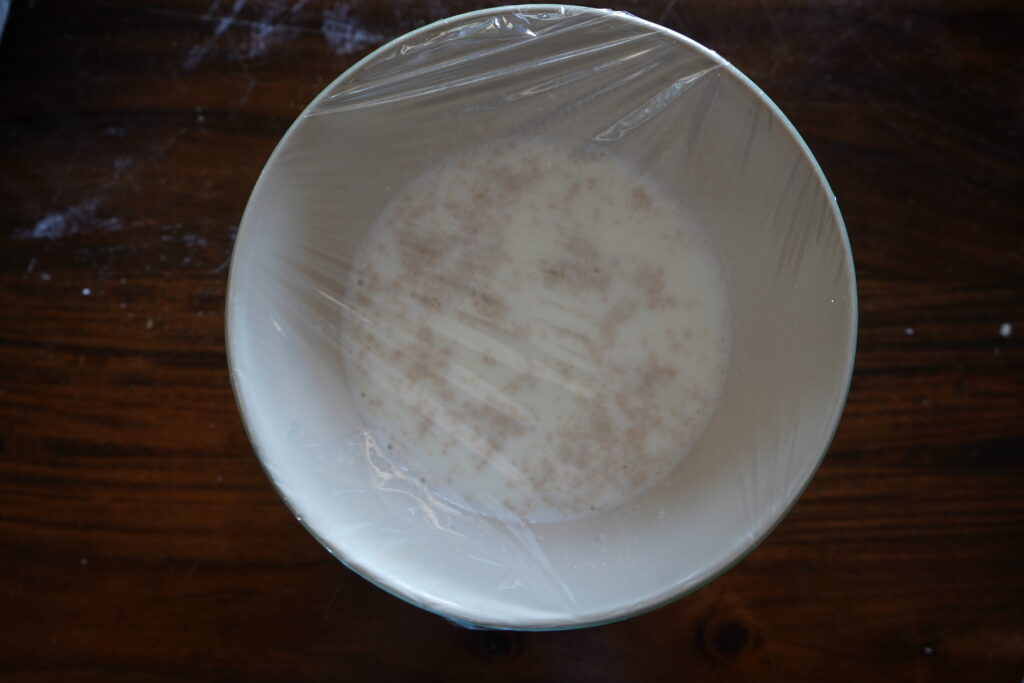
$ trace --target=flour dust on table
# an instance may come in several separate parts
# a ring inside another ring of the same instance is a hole
[[[540,522],[581,518],[623,503],[667,475],[693,447],[713,412],[725,375],[730,345],[727,298],[722,272],[708,238],[669,193],[628,163],[599,150],[571,148],[542,140],[517,140],[478,148],[438,163],[396,194],[361,246],[350,278],[342,331],[348,380],[372,435],[404,468],[447,499],[482,514]]]

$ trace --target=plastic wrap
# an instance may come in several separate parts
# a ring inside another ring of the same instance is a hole
[[[383,588],[419,606],[466,624],[503,628],[563,628],[607,622],[658,606],[710,580],[748,552],[778,522],[810,480],[837,426],[852,369],[856,320],[853,267],[842,219],[822,173],[795,131],[763,93],[718,55],[674,33],[626,14],[578,7],[532,5],[474,12],[422,28],[375,51],[327,88],[292,126],[266,165],[246,209],[232,262],[228,302],[228,345],[235,391],[251,440],[272,481],[303,524],[345,564]]]

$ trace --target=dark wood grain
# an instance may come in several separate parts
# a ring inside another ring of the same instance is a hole
[[[336,75],[382,41],[434,19],[478,7],[469,1],[273,2],[269,0],[15,1],[0,49],[0,677],[14,681],[327,680],[897,680],[1020,681],[1024,673],[1024,84],[1024,9],[1019,2],[738,0],[668,0],[615,6],[682,31],[723,54],[764,88],[803,133],[833,185],[848,225],[859,276],[861,323],[856,371],[844,420],[824,465],[795,509],[764,544],[724,577],[676,604],[624,623],[578,632],[523,634],[466,631],[406,605],[371,586],[331,559],[286,511],[261,471],[244,434],[228,384],[222,316],[227,262],[245,200],[270,150],[301,108]]]

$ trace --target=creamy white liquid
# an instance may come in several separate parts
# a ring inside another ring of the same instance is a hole
[[[695,444],[714,409],[726,369],[729,345],[727,300],[721,270],[707,238],[665,190],[617,158],[525,139],[486,147],[443,161],[396,195],[361,247],[349,285],[342,339],[348,360],[347,374],[375,436],[398,461],[444,497],[485,514],[549,521],[585,516],[622,503],[669,473]]]

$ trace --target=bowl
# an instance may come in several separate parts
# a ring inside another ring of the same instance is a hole
[[[232,258],[227,301],[227,344],[233,387],[251,442],[272,483],[305,528],[344,564],[386,591],[461,624],[504,629],[561,629],[608,623],[658,607],[706,584],[755,548],[794,504],[820,464],[842,414],[853,366],[856,331],[855,275],[847,235],[835,198],[806,144],[776,106],[750,80],[713,51],[658,25],[619,12],[561,5],[522,5],[482,10],[431,24],[392,41],[353,66],[316,97],[286,133],[266,164],[246,207]],[[354,303],[345,277],[367,232],[398,192],[440,160],[504,138],[544,137],[609,151],[668,188],[693,220],[705,229],[722,265],[730,303],[732,338],[728,368],[715,410],[696,445],[673,471],[630,501],[592,515],[560,522],[472,513],[426,485],[379,445],[356,402],[343,359],[342,326]]]

